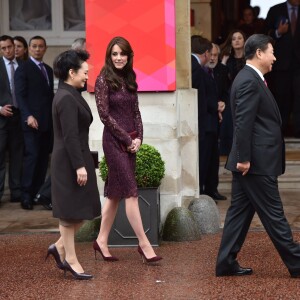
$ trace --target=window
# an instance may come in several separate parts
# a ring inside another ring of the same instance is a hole
[[[1,34],[8,34],[12,36],[21,35],[28,39],[35,35],[40,35],[45,37],[48,45],[70,45],[73,41],[76,38],[85,36],[85,7],[84,0],[4,0],[0,0],[1,22]]]

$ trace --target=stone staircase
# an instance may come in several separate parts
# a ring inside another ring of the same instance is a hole
[[[279,186],[280,189],[300,189],[300,139],[287,138],[285,139],[286,147],[286,169],[285,174],[278,178]],[[231,187],[231,180],[232,176],[230,171],[226,170],[224,167],[227,158],[222,156],[220,159],[219,178],[219,185],[218,189],[221,191],[230,191]]]

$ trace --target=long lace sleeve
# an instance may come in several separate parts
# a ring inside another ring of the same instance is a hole
[[[109,89],[107,84],[103,76],[99,75],[97,78],[95,85],[95,94],[96,104],[101,121],[116,138],[123,143],[128,146],[130,146],[132,142],[131,138],[127,132],[119,126],[115,119],[110,115],[109,110]]]
[[[138,97],[136,94],[136,99],[134,109],[134,115],[135,121],[134,119],[135,125],[135,127],[137,131],[137,136],[143,143],[143,127],[142,120],[139,108]]]

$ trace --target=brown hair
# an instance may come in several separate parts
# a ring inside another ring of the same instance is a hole
[[[106,50],[105,60],[105,64],[101,70],[100,74],[104,76],[108,84],[112,89],[117,90],[121,88],[122,82],[122,78],[124,79],[125,83],[127,89],[132,92],[136,92],[138,86],[136,82],[136,75],[133,69],[133,58],[134,54],[130,44],[125,38],[117,36],[113,38],[109,43]],[[116,70],[112,61],[111,57],[112,49],[114,45],[118,45],[121,49],[124,54],[128,57],[127,63],[122,70]]]

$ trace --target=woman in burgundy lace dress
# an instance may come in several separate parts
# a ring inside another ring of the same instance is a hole
[[[102,212],[102,220],[99,235],[93,245],[95,252],[99,251],[104,260],[111,261],[119,260],[114,256],[111,256],[107,246],[108,236],[114,220],[120,200],[125,197],[126,214],[131,225],[139,241],[138,251],[144,260],[148,262],[158,261],[162,258],[156,255],[144,231],[138,204],[138,199],[137,186],[135,178],[135,171],[136,153],[139,149],[143,138],[143,127],[140,113],[138,105],[136,75],[133,69],[133,51],[128,41],[121,37],[115,37],[109,43],[106,51],[105,64],[96,80],[95,89],[96,102],[100,118],[104,125],[103,138],[103,148],[108,168],[108,177],[105,183],[104,192],[106,199]]]

